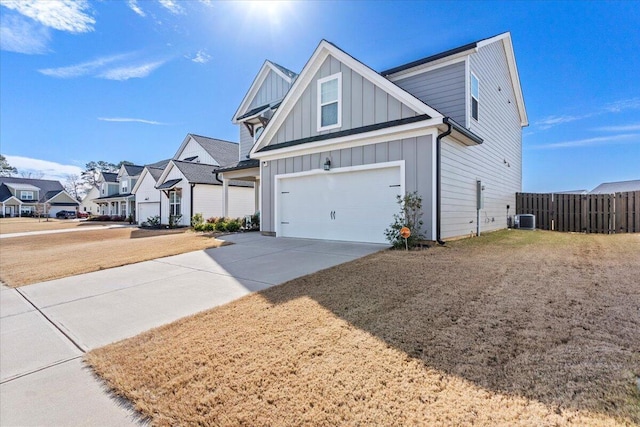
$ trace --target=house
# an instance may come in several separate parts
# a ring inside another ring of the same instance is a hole
[[[522,128],[528,124],[510,33],[505,33],[430,56],[378,73],[331,43],[322,40],[299,75],[278,72],[266,62],[234,116],[234,122],[240,125],[240,153],[248,151],[249,157],[221,169],[223,181],[245,178],[259,183],[261,230],[265,235],[385,243],[384,231],[398,211],[397,196],[416,191],[423,201],[423,232],[427,239],[436,241],[507,227],[507,210],[515,207],[515,195],[522,187]]]
[[[124,217],[131,215],[135,218],[135,197],[132,193],[132,189],[139,178],[144,168],[143,166],[123,164],[120,168],[117,173],[105,172],[101,172],[99,180],[100,193],[100,197],[93,199],[94,203],[98,204],[101,215],[123,216]]]
[[[97,186],[92,186],[90,190],[86,193],[82,200],[80,204],[80,211],[88,214],[95,215],[100,215],[100,206],[93,201],[100,197],[101,189]]]
[[[156,189],[160,191],[159,215],[163,224],[169,224],[171,217],[178,217],[177,225],[189,225],[194,214],[201,213],[205,219],[209,217],[240,217],[254,214],[256,203],[256,193],[253,183],[238,181],[221,181],[215,171],[222,165],[234,162],[238,156],[238,144],[231,142],[188,133],[173,158],[168,163],[157,181]]]
[[[5,217],[32,216],[36,214],[53,217],[61,210],[70,210],[77,211],[79,204],[70,194],[65,191],[63,185],[58,181],[51,180],[9,177],[0,177],[0,202],[2,206],[1,212]]]
[[[142,223],[147,221],[150,217],[160,216],[160,198],[161,192],[155,188],[159,179],[170,160],[169,159],[150,164],[145,166],[142,171],[138,180],[132,189],[132,194],[135,194],[136,212],[137,223],[141,225]]]
[[[628,181],[623,181],[603,183],[598,186],[587,194],[612,194],[620,192],[625,192],[640,191],[640,180],[630,180]]]

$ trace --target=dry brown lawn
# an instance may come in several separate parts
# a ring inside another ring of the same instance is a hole
[[[192,251],[221,246],[224,242],[217,240],[211,235],[196,233],[182,229],[172,230],[147,230],[127,227],[114,229],[94,230],[6,238],[0,240],[0,280],[9,286],[14,287],[105,269]]]
[[[40,219],[36,218],[18,218],[0,218],[0,234],[20,233],[22,232],[43,231],[65,229],[92,226],[105,226],[113,223],[94,222],[69,220],[61,220],[50,218],[48,219],[44,218]]]
[[[640,235],[579,235],[548,232],[504,231],[421,251],[385,251],[278,286],[88,354],[86,360],[116,393],[131,400],[139,411],[156,425],[370,425],[593,426],[640,424],[640,392],[637,383],[640,372]]]

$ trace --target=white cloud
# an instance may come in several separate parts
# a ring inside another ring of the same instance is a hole
[[[211,55],[210,55],[204,50],[199,50],[194,57],[190,58],[191,61],[202,64],[209,62],[211,59]]]
[[[142,17],[146,16],[145,12],[142,10],[138,4],[137,0],[128,0],[127,3],[130,9],[134,11],[137,14]]]
[[[147,77],[152,72],[167,61],[157,61],[140,65],[130,66],[126,66],[110,69],[98,74],[98,77],[111,80],[116,80],[121,81],[133,78],[140,78]]]
[[[100,117],[97,119],[101,121],[112,122],[131,122],[147,124],[154,125],[167,125],[167,123],[143,119],[135,118],[129,118],[115,117],[111,118],[107,117]]]
[[[594,129],[594,130],[598,131],[607,132],[623,132],[640,131],[640,123],[635,123],[637,124],[621,125],[616,125],[599,127]]]
[[[18,168],[19,173],[26,173],[30,172],[35,175],[44,174],[42,179],[60,180],[63,184],[66,179],[66,175],[80,175],[83,169],[74,165],[67,165],[45,160],[37,159],[27,157],[8,155],[4,155],[11,166]]]
[[[604,108],[604,112],[609,112],[616,113],[620,112],[624,110],[633,109],[640,109],[640,98],[634,98],[616,101],[605,105]]]
[[[174,0],[159,0],[159,3],[165,8],[174,14],[182,14],[184,13],[184,9]]]
[[[571,122],[584,119],[611,113],[618,113],[632,109],[640,109],[640,98],[637,97],[628,99],[620,100],[605,104],[600,108],[592,112],[580,115],[552,115],[542,119],[533,124],[544,130],[551,128],[555,126]]]
[[[89,4],[86,0],[48,0],[44,1],[34,0],[3,0],[0,4],[38,22],[47,27],[62,31],[74,33],[80,33],[93,31],[93,26],[96,22],[94,18],[88,14]]]
[[[17,15],[11,15],[3,14],[0,24],[0,50],[29,54],[42,54],[48,51],[47,45],[50,40],[50,32],[47,27],[36,24]]]
[[[622,143],[627,143],[636,141],[640,143],[640,134],[621,134],[619,135],[607,136],[588,138],[584,139],[560,142],[529,146],[528,149],[549,149],[572,148],[576,148],[594,146],[610,145]]]
[[[133,54],[128,53],[127,54],[123,54],[101,57],[97,59],[90,61],[70,66],[65,67],[51,68],[38,70],[41,74],[59,78],[71,78],[89,75],[109,64],[127,59]]]
[[[535,122],[535,125],[543,129],[548,129],[554,126],[562,124],[571,122],[585,118],[587,116],[578,116],[564,115],[558,116],[552,115]]]

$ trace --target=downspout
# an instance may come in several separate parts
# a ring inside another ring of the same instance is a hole
[[[436,240],[438,244],[443,245],[446,243],[441,239],[441,139],[451,134],[452,127],[447,116],[443,118],[443,123],[447,125],[447,130],[443,133],[437,136],[436,141]]]
[[[219,179],[219,173],[216,171],[212,172],[216,175],[215,176],[216,181],[221,182],[219,183],[223,184],[223,181]]]
[[[194,203],[194,199],[193,195],[194,191],[195,183],[191,183],[193,184],[190,184],[190,217],[189,222],[191,225],[191,219],[192,217],[193,219],[194,214],[193,207]]]

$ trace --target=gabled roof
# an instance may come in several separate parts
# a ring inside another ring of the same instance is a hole
[[[388,78],[398,77],[399,73],[403,73],[431,65],[460,56],[467,56],[476,52],[481,48],[487,45],[500,41],[502,42],[505,52],[509,69],[509,73],[514,92],[522,126],[528,126],[528,119],[526,111],[515,58],[510,31],[498,35],[480,40],[452,49],[410,62],[406,64],[383,71],[380,74]]]
[[[148,172],[156,182],[157,182],[160,177],[161,176],[164,169],[165,168],[148,167],[147,170]]]
[[[611,194],[621,192],[640,191],[640,179],[638,180],[634,180],[613,182],[603,183],[598,186],[588,193],[590,194]]]
[[[22,185],[29,185],[37,188],[41,191],[39,193],[40,199],[38,202],[42,202],[46,201],[45,196],[47,192],[54,191],[60,192],[65,189],[59,181],[38,179],[11,177],[0,177],[0,197],[0,201],[4,201],[8,198],[7,194],[11,197],[11,193],[6,184]]]
[[[443,115],[414,96],[385,78],[367,66],[328,41],[322,40],[286,95],[279,107],[252,148],[251,155],[264,148],[266,142],[272,138],[283,123],[301,96],[305,89],[310,83],[326,58],[330,55],[346,65],[375,85],[379,87],[421,115],[426,115],[432,118],[442,118]]]
[[[105,182],[116,183],[117,183],[118,173],[106,172],[101,172],[101,174]]]
[[[230,163],[237,160],[238,156],[238,144],[234,142],[188,133],[173,158],[176,161],[191,139],[195,141],[213,158],[215,162],[214,166],[217,166]]]
[[[299,76],[294,72],[286,68],[271,61],[266,60],[263,64],[257,75],[232,118],[233,123],[238,123],[238,117],[242,116],[250,106],[251,102],[258,92],[262,84],[267,77],[270,71],[274,71],[278,75],[285,81],[290,84]]]
[[[164,169],[171,159],[166,159],[153,163],[144,165],[147,167],[154,168],[159,168]]]
[[[172,160],[163,173],[161,177],[160,181],[164,180],[172,167],[177,167],[189,184],[223,185],[222,183],[216,179],[216,172],[218,168],[214,166],[204,164]],[[241,181],[231,180],[228,185],[235,186],[241,186],[252,187],[251,183]],[[172,181],[176,181],[176,183],[171,184],[171,188],[182,179],[177,180],[173,179],[164,182],[155,188],[162,189],[167,189],[166,184]]]
[[[136,176],[140,175],[144,167],[145,166],[133,165],[122,165],[122,166],[128,175],[129,176]]]

